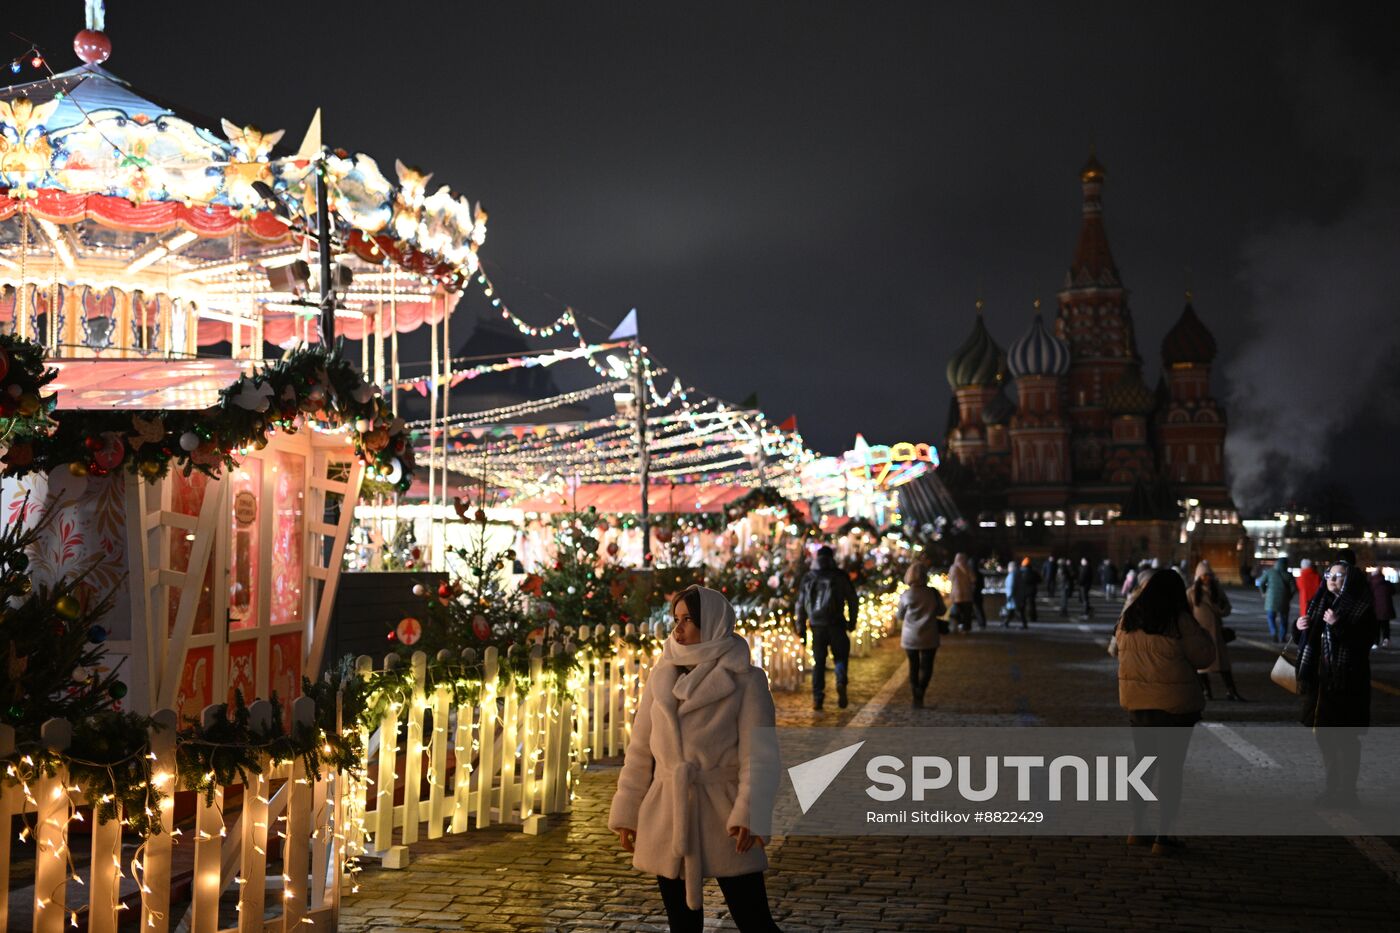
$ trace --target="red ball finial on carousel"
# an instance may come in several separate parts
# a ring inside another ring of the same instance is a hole
[[[108,36],[103,31],[92,29],[84,29],[75,35],[74,44],[74,50],[80,60],[90,65],[96,65],[106,61],[111,53],[111,42]]]

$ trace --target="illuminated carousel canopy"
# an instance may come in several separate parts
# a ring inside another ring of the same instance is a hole
[[[284,345],[316,340],[315,309],[305,298],[317,292],[315,172],[325,171],[336,261],[351,274],[338,282],[338,332],[355,339],[440,321],[478,265],[477,251],[484,241],[486,214],[446,186],[429,193],[430,175],[397,162],[395,182],[388,179],[370,156],[320,148],[318,121],[296,154],[278,148],[284,134],[224,120],[217,126],[133,88],[94,63],[45,79],[0,90],[0,329],[41,341],[59,356],[128,355],[194,356],[200,347],[230,341],[233,356],[260,357],[263,342]]]

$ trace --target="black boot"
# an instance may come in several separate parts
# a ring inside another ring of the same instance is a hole
[[[813,694],[813,710],[822,711],[824,700],[824,694]]]
[[[1222,677],[1225,683],[1227,690],[1227,698],[1232,701],[1241,702],[1248,702],[1238,692],[1235,685],[1231,671],[1222,671]]]
[[[846,684],[838,684],[837,687],[838,707],[842,709],[847,708],[848,704],[847,689]]]
[[[920,686],[916,683],[911,682],[912,707],[918,709],[923,707],[923,691]]]
[[[1202,688],[1206,699],[1213,699],[1213,697],[1209,674],[1198,674]]]

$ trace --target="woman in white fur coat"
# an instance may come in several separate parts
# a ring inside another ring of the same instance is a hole
[[[748,643],[734,632],[735,614],[728,600],[715,590],[693,585],[672,599],[674,626],[640,699],[608,823],[639,870],[656,875],[672,931],[702,931],[702,879],[716,877],[737,928],[744,933],[778,931],[769,911],[763,873],[769,864],[765,852],[778,780],[775,711],[765,672],[751,664]]]

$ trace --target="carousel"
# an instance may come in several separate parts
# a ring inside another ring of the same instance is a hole
[[[363,476],[406,490],[415,464],[409,432],[377,385],[395,382],[398,334],[444,321],[477,268],[487,215],[449,187],[428,188],[431,175],[397,162],[393,180],[368,156],[321,145],[319,111],[295,151],[276,132],[224,118],[215,126],[134,87],[102,67],[112,49],[105,34],[89,28],[74,41],[82,66],[54,74],[37,51],[15,62],[31,78],[0,91],[0,385],[4,456],[3,505],[7,519],[53,513],[32,563],[37,582],[83,573],[88,592],[118,591],[107,642],[130,688],[125,703],[137,712],[171,708],[183,719],[232,696],[293,698],[320,666],[341,561]],[[345,358],[339,337],[359,342],[358,360]]]

